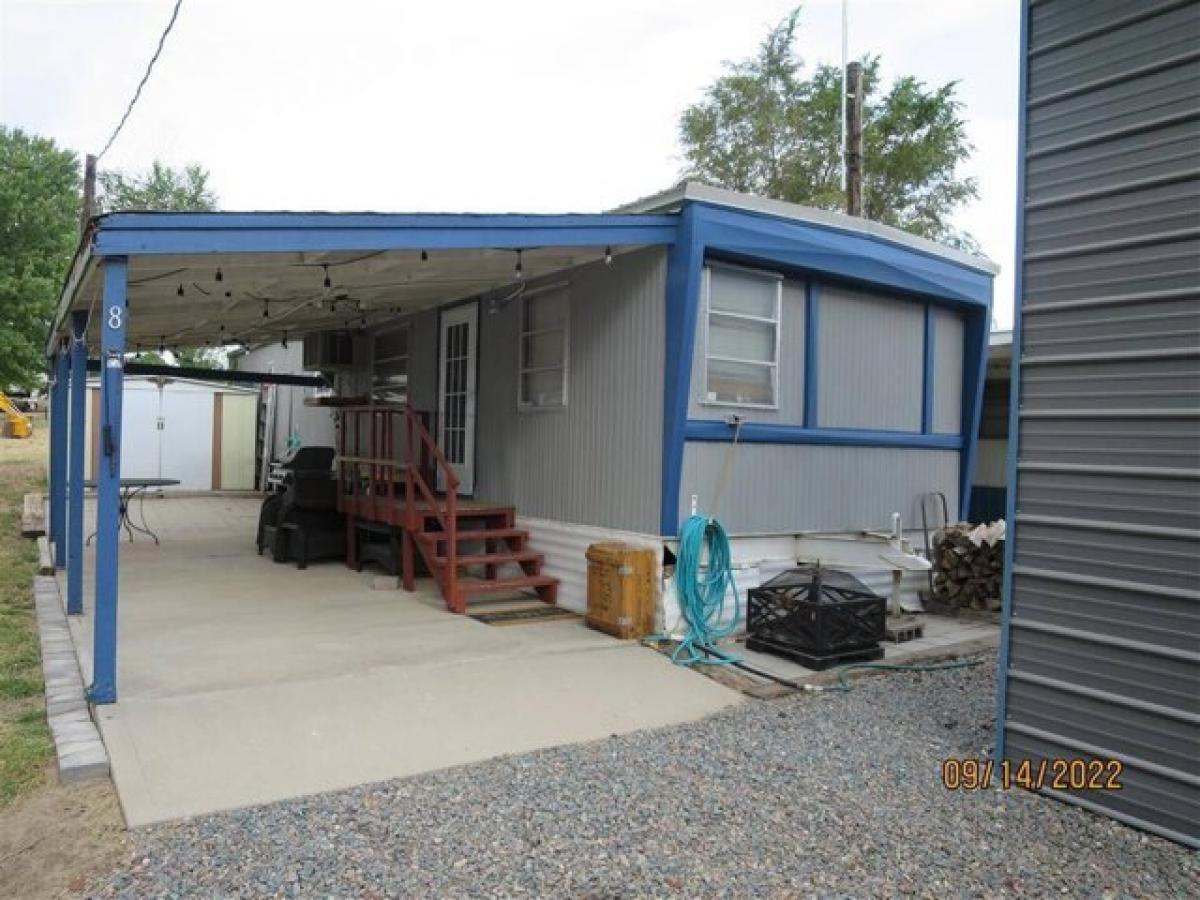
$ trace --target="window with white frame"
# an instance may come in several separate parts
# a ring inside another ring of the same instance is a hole
[[[372,396],[376,401],[402,404],[407,402],[408,394],[409,359],[409,329],[407,325],[377,333],[372,340]]]
[[[522,298],[518,400],[518,408],[527,409],[564,408],[567,401],[567,363],[569,298],[566,286],[529,294]]]
[[[779,326],[782,290],[782,276],[731,266],[713,264],[706,267],[704,280],[706,293],[705,386],[703,398],[706,403],[773,408],[778,405]]]

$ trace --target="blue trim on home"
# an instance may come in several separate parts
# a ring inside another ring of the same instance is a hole
[[[995,760],[1005,760],[1006,752],[1007,695],[1009,674],[1011,625],[1013,606],[1013,571],[1017,526],[1018,464],[1020,432],[1020,373],[1021,367],[1025,221],[1027,94],[1029,34],[1029,2],[1022,0],[1020,19],[1017,143],[1016,211],[1014,274],[1014,318],[1012,340],[1008,453],[1006,461],[1006,533],[1003,568],[1001,629],[998,661],[995,736]]]
[[[67,461],[67,612],[71,615],[83,614],[84,482],[84,470],[86,439],[86,379],[87,347],[84,338],[88,320],[88,311],[77,311],[72,314],[72,333],[70,347],[69,418]]]
[[[820,359],[819,324],[820,286],[810,278],[806,283],[805,306],[805,341],[803,423],[806,429],[816,429],[819,425],[819,363]]]
[[[66,349],[60,346],[53,356],[53,380],[50,392],[50,458],[49,462],[50,518],[48,525],[48,535],[54,547],[54,566],[60,570],[66,564],[66,438],[69,362]]]
[[[204,254],[222,252],[283,252],[478,249],[527,249],[539,247],[668,245],[675,241],[678,217],[670,215],[512,215],[247,213],[176,213],[162,214],[131,213],[110,215],[100,219],[94,241],[96,255]]]
[[[936,322],[932,305],[926,303],[924,311],[923,372],[922,395],[922,432],[928,434],[934,432],[935,368],[935,360]]]
[[[963,436],[950,434],[925,434],[914,432],[837,428],[810,428],[802,426],[752,422],[743,423],[739,431],[725,421],[688,419],[685,438],[689,441],[732,442],[736,431],[739,443],[795,444],[959,450],[964,446]]]
[[[921,297],[936,298],[947,305],[983,307],[991,301],[992,275],[869,235],[851,233],[813,224],[698,203],[698,224],[705,250],[751,264],[800,273],[818,273],[825,278],[833,278],[878,289],[882,288]]]
[[[700,283],[703,264],[703,249],[696,230],[697,207],[693,204],[685,204],[679,215],[677,238],[668,251],[665,310],[666,340],[664,378],[664,405],[660,511],[660,535],[674,535],[678,531],[679,503],[687,414],[699,303]]]
[[[959,517],[965,520],[968,514],[970,491],[973,484],[988,358],[988,336],[991,319],[991,299],[983,310],[968,311],[964,319],[964,344],[962,404],[961,411],[961,428],[970,438],[964,449],[960,464],[959,496],[960,500]]]
[[[117,606],[118,600],[120,535],[119,531],[121,432],[123,389],[123,359],[128,312],[127,305],[127,260],[123,257],[109,257],[104,260],[103,297],[99,311],[102,366],[100,376],[100,450],[98,470],[94,475],[97,487],[95,599],[94,623],[93,682],[88,692],[90,702],[100,704],[116,702]]]

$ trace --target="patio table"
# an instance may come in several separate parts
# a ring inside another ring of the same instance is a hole
[[[129,541],[133,543],[135,530],[152,538],[156,545],[160,544],[159,538],[147,525],[144,514],[144,501],[145,493],[148,489],[175,486],[181,483],[179,479],[151,477],[124,477],[120,479],[119,529],[124,528],[129,537]],[[138,514],[141,524],[137,524],[129,513],[134,499],[138,504]],[[94,489],[96,484],[95,480],[86,480],[85,487]],[[89,545],[96,534],[95,530],[87,539],[85,543]]]

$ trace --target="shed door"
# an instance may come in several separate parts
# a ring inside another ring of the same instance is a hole
[[[161,391],[151,382],[128,383],[123,392],[122,405],[122,425],[121,468],[123,477],[142,478],[161,478],[161,451],[160,447],[161,431]]]
[[[440,330],[438,417],[438,444],[460,480],[458,494],[472,494],[474,490],[477,325],[478,321],[478,303],[471,303],[445,310],[441,315]],[[444,479],[439,469],[438,488],[445,491]]]
[[[210,490],[212,483],[213,394],[210,390],[173,389],[162,390],[161,422],[162,426],[161,437],[162,447],[161,477],[179,479],[181,489]]]

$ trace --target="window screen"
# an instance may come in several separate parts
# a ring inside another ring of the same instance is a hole
[[[566,289],[558,289],[525,297],[522,304],[522,323],[520,341],[520,365],[518,406],[525,408],[547,408],[566,406],[566,388],[569,299]]]
[[[705,402],[765,407],[777,407],[780,298],[782,279],[776,275],[730,267],[714,265],[706,268],[707,304]]]

